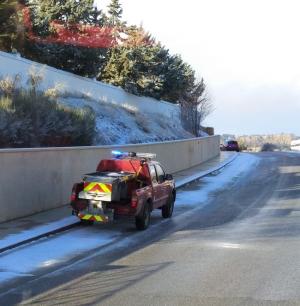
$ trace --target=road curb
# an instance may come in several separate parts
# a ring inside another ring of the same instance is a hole
[[[49,236],[54,235],[58,233],[62,232],[75,227],[79,225],[80,223],[79,221],[73,224],[70,224],[66,226],[61,227],[51,231],[41,234],[36,236],[19,242],[5,247],[0,249],[0,254],[1,254],[9,250],[11,250],[23,245],[36,241]]]
[[[203,171],[199,173],[189,177],[185,179],[178,180],[178,182],[176,182],[176,188],[180,188],[192,182],[211,174],[222,169],[234,161],[239,155],[239,153],[237,153],[233,155],[233,156],[226,160],[222,163],[217,166],[205,171]]]
[[[0,248],[0,254],[4,253],[5,252],[27,244],[46,237],[57,234],[64,231],[68,230],[77,226],[81,223],[79,221],[56,229],[36,236],[5,247],[4,248]],[[237,152],[235,155],[234,155],[217,166],[205,171],[200,172],[187,178],[179,180],[176,184],[176,188],[180,188],[192,182],[211,174],[222,169],[231,163],[237,158],[238,154]]]

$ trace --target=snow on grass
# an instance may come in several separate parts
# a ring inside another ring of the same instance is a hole
[[[71,259],[82,252],[100,247],[113,241],[121,233],[116,230],[101,230],[100,234],[96,227],[93,229],[89,228],[73,230],[69,232],[50,239],[46,239],[37,244],[31,244],[27,246],[18,248],[13,251],[7,252],[0,256],[0,282],[4,282],[17,277],[31,276],[34,271],[41,268],[47,268]]]
[[[78,222],[77,218],[73,216],[70,216],[58,221],[51,222],[51,223],[36,227],[33,228],[19,233],[10,235],[1,239],[0,244],[0,249],[2,249],[19,243],[45,234],[68,226],[74,224]]]
[[[238,156],[234,161],[223,169],[220,173],[215,176],[211,176],[202,178],[198,181],[187,186],[177,191],[176,207],[193,206],[205,205],[208,200],[211,193],[225,188],[232,183],[239,177],[247,174],[247,172],[254,168],[258,165],[259,161],[259,157],[249,154],[243,153]]]
[[[175,140],[180,139],[191,138],[194,136],[183,129],[179,118],[176,117],[171,119],[163,114],[159,116],[142,112],[135,108],[129,105],[116,105],[82,97],[65,96],[58,99],[60,102],[71,107],[80,108],[87,106],[91,107],[95,113],[96,117],[96,137],[94,143],[96,145],[103,145],[120,144],[156,142],[168,140]]]
[[[128,93],[122,89],[111,85],[85,78],[57,69],[6,53],[0,51],[0,58],[1,74],[12,78],[17,75],[21,76],[20,86],[27,88],[26,82],[29,72],[44,78],[40,85],[40,89],[47,92],[47,94],[54,98],[58,98],[61,102],[70,106],[77,107],[91,106],[95,112],[97,123],[97,136],[93,145],[99,145],[122,144],[155,142],[169,140],[192,138],[195,136],[183,129],[180,117],[180,109],[179,105],[147,97],[136,96]],[[208,136],[203,131],[202,136]]]

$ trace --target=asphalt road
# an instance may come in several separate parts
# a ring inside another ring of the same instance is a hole
[[[44,271],[36,277],[27,281],[19,281],[9,288],[4,288],[0,296],[0,305],[20,303],[35,305],[188,305],[300,305],[300,155],[285,153],[261,153],[258,166],[245,174],[235,178],[225,189],[218,191],[211,196],[206,206],[192,209],[186,212],[177,211],[174,220],[163,222],[154,220],[155,225],[145,232],[132,234],[134,239],[127,240],[128,233],[121,236],[113,246],[77,258],[52,271]],[[201,182],[186,187],[185,191],[196,191],[201,188]]]

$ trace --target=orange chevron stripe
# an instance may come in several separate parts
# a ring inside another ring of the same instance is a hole
[[[87,192],[104,193],[112,193],[112,185],[108,184],[98,183],[84,183],[84,191]]]

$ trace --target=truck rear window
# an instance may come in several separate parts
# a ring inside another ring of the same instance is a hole
[[[157,164],[154,166],[156,167],[157,175],[158,178],[161,176],[165,177],[165,173],[161,166]]]
[[[153,183],[157,183],[157,178],[156,171],[154,165],[149,165],[150,175],[151,176],[151,180]]]

